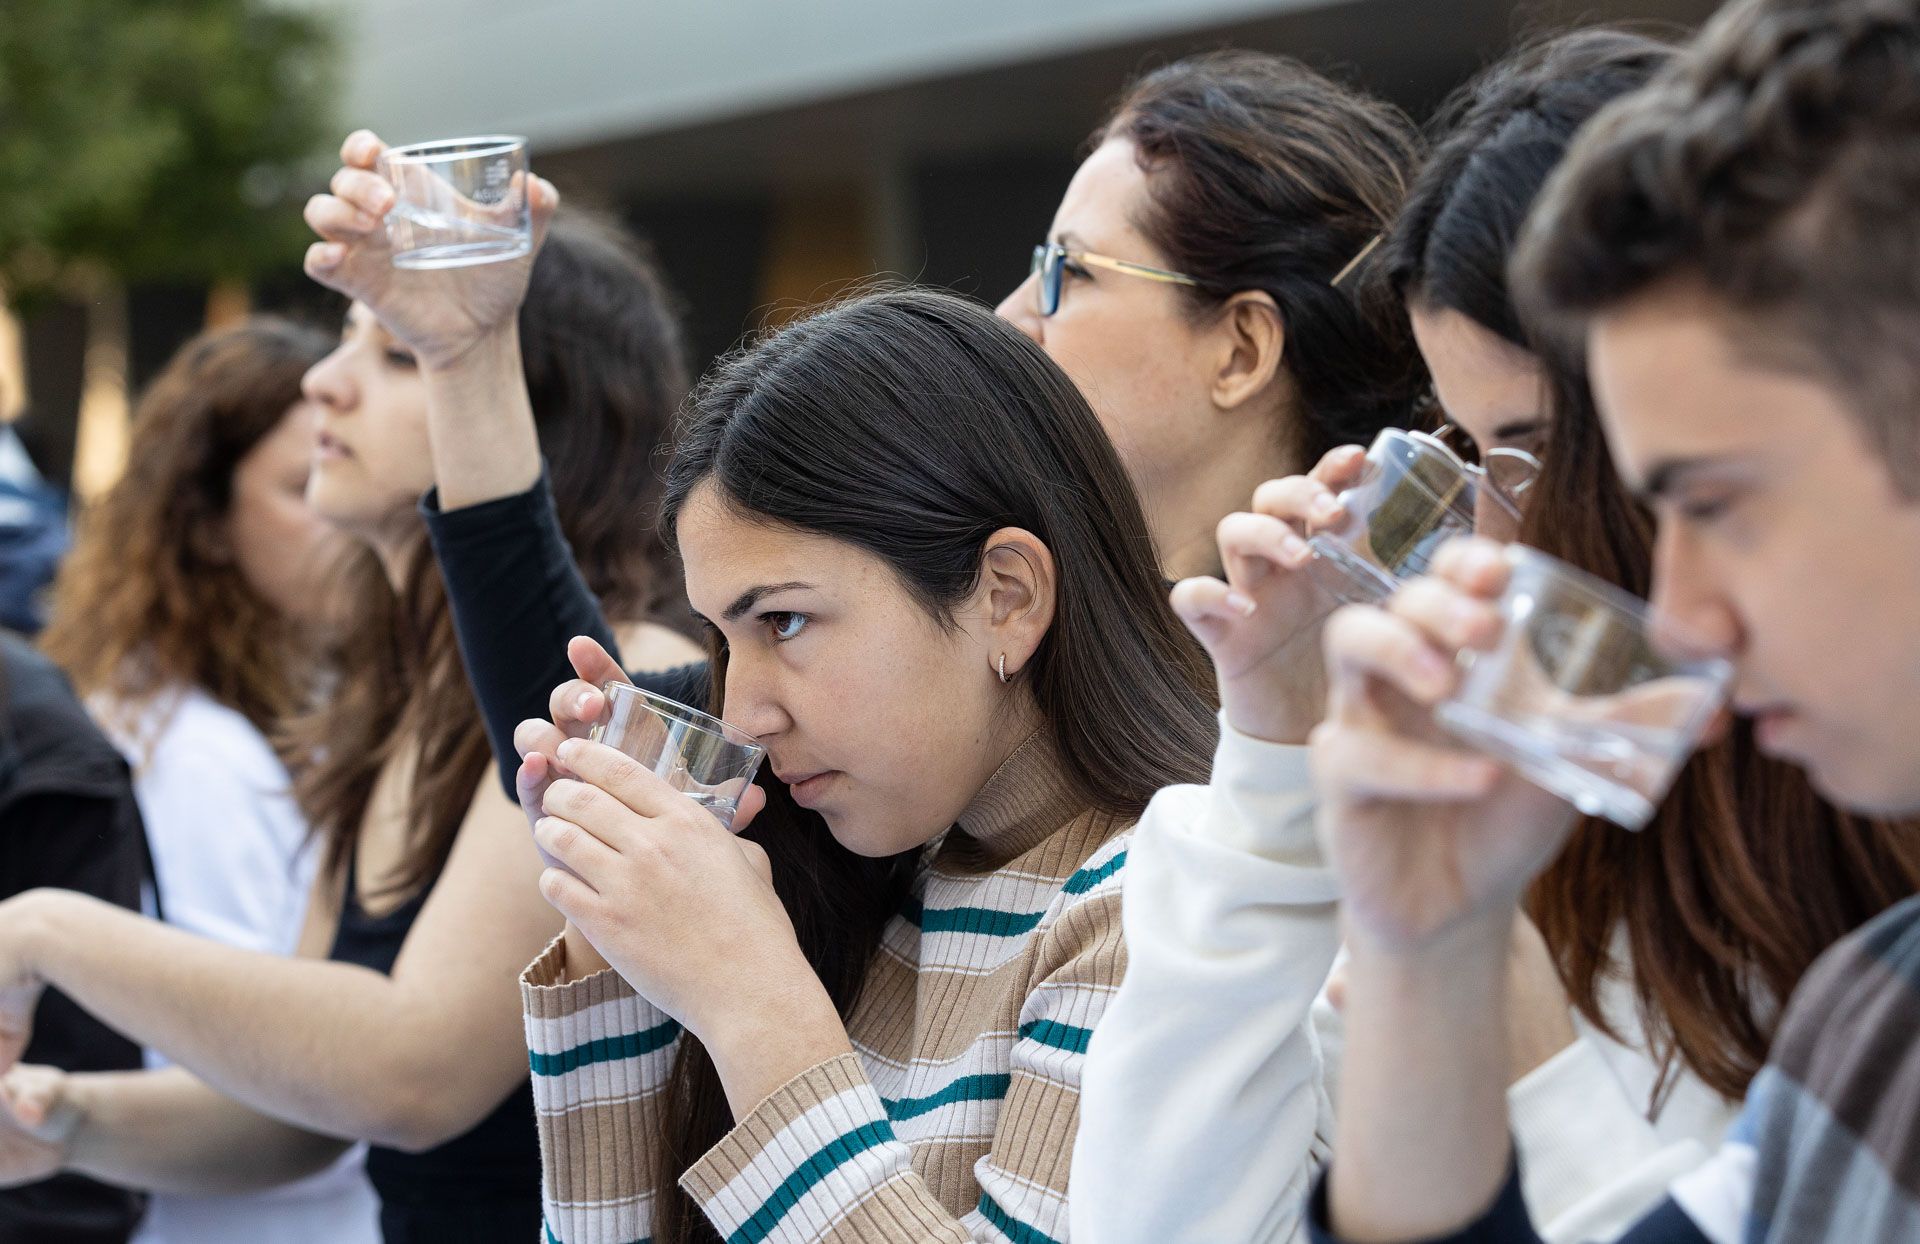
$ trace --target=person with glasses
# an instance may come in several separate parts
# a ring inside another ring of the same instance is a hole
[[[1305,472],[1332,449],[1411,422],[1426,381],[1404,319],[1372,268],[1379,237],[1400,206],[1419,156],[1418,135],[1405,116],[1286,57],[1238,51],[1191,57],[1146,75],[1131,88],[1092,137],[1092,150],[1071,180],[1026,279],[997,309],[1075,378],[1122,455],[1146,508],[1162,567],[1170,580],[1219,570],[1214,528],[1265,480]]]
[[[1509,1104],[1530,1207],[1549,1240],[1604,1238],[1659,1198],[1669,1178],[1703,1162],[1721,1140],[1764,1057],[1779,1006],[1816,957],[1839,936],[1920,885],[1920,853],[1886,828],[1821,801],[1799,773],[1761,756],[1742,728],[1694,761],[1644,834],[1588,821],[1529,893],[1510,949]],[[1311,992],[1285,958],[1307,921],[1295,900],[1313,858],[1304,801],[1294,821],[1249,844],[1174,838],[1135,845],[1125,914],[1133,966],[1091,1054],[1076,1192],[1076,1213],[1102,1219],[1097,1239],[1291,1239],[1299,1232],[1301,1182],[1282,1187],[1270,1174],[1321,1142],[1326,1104],[1308,1083],[1280,1074],[1287,1045],[1312,1046],[1336,1064],[1343,1034],[1339,1010],[1322,1003],[1308,1031],[1301,1023]],[[1634,35],[1597,29],[1563,36],[1518,54],[1463,91],[1442,114],[1443,135],[1379,261],[1407,304],[1447,422],[1427,443],[1456,456],[1463,479],[1483,470],[1478,529],[1502,540],[1516,537],[1644,595],[1652,565],[1651,522],[1614,474],[1584,377],[1577,367],[1538,353],[1505,282],[1506,261],[1533,199],[1576,129],[1604,104],[1641,84],[1673,55],[1667,46]],[[1279,541],[1305,533],[1325,485],[1302,477],[1269,488],[1284,503],[1260,520]],[[1835,848],[1785,860],[1773,843],[1812,822]],[[1223,609],[1197,615],[1202,626],[1260,627]],[[1229,718],[1259,690],[1222,687]],[[1123,1186],[1134,1190],[1125,1214],[1101,1211]],[[1222,557],[1234,568],[1256,550],[1227,543]],[[1291,564],[1277,552],[1267,564],[1282,578]],[[1138,1206],[1177,1209],[1177,1223]]]

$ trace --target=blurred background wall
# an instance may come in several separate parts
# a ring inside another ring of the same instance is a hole
[[[784,316],[868,274],[886,272],[996,300],[1021,279],[1088,135],[1129,76],[1194,51],[1233,46],[1291,53],[1382,94],[1422,118],[1446,92],[1525,34],[1583,20],[1632,20],[1694,25],[1715,7],[1711,0],[908,0],[272,0],[273,7],[317,19],[333,33],[336,85],[329,93],[330,133],[368,125],[393,142],[497,131],[528,135],[536,168],[572,199],[618,213],[649,236],[687,308],[699,365],[769,318]],[[0,324],[0,407],[31,391],[35,448],[51,476],[70,478],[82,399],[90,385],[110,391],[94,407],[114,411],[109,374],[117,363],[124,396],[205,321],[258,305],[338,317],[298,272],[299,247],[289,246],[282,261],[243,281],[135,280],[122,299],[69,299],[34,312],[10,363],[8,328]],[[89,321],[105,316],[123,348],[88,363]],[[330,167],[321,150],[305,183],[287,187],[279,209],[293,213]],[[80,471],[83,484],[111,471],[111,434],[93,433],[110,461]]]

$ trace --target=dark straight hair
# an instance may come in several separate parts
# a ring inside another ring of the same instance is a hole
[[[1662,1066],[1655,1107],[1682,1066],[1723,1097],[1740,1098],[1764,1061],[1779,1006],[1815,959],[1838,938],[1920,886],[1920,844],[1913,836],[1840,810],[1818,797],[1801,770],[1762,756],[1746,723],[1692,759],[1644,833],[1626,834],[1600,820],[1585,820],[1529,892],[1526,908],[1539,927],[1577,1009],[1602,1031],[1615,1032],[1600,991],[1625,973],[1652,1056]],[[1643,596],[1650,590],[1654,522],[1615,473],[1581,361],[1556,348],[1542,349],[1509,289],[1509,260],[1535,200],[1586,120],[1658,75],[1676,54],[1672,46],[1628,32],[1598,28],[1563,35],[1517,53],[1462,90],[1441,112],[1447,126],[1391,240],[1385,262],[1391,280],[1414,305],[1453,310],[1544,360],[1551,417],[1542,477],[1533,489],[1519,539]]]
[[[1402,309],[1366,255],[1399,212],[1422,151],[1417,130],[1404,113],[1285,56],[1227,50],[1184,59],[1143,76],[1126,92],[1092,142],[1122,137],[1133,144],[1149,183],[1149,206],[1136,225],[1173,268],[1197,280],[1187,296],[1196,315],[1210,314],[1235,293],[1259,289],[1273,297],[1286,330],[1283,367],[1296,397],[1282,441],[1303,471],[1328,451],[1349,443],[1368,443],[1383,426],[1406,426],[1417,416],[1427,377]]]
[[[1212,668],[1170,610],[1142,511],[1118,456],[1084,397],[1038,346],[976,304],[932,291],[895,290],[869,294],[806,319],[716,366],[693,399],[668,472],[664,514],[668,530],[694,490],[713,486],[724,503],[750,519],[842,541],[880,558],[932,617],[944,624],[977,587],[989,535],[1007,526],[1029,530],[1050,548],[1058,570],[1053,626],[1015,682],[1031,696],[1068,780],[1084,804],[1121,823],[1138,817],[1155,791],[1169,784],[1206,781],[1216,734]],[[833,842],[818,819],[794,833],[789,804],[764,813],[747,833],[769,850],[779,888],[812,963],[845,1015],[851,1007],[887,920],[903,897],[913,857],[862,861]],[[705,1053],[688,1039],[672,1073],[656,1180],[655,1240],[674,1243],[714,1237],[675,1180],[729,1125],[724,1096]],[[715,654],[716,707],[724,709],[725,655]]]

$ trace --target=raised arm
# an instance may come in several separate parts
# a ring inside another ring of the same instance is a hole
[[[1507,1010],[1508,958],[1517,903],[1528,882],[1556,853],[1574,819],[1570,809],[1486,759],[1443,742],[1430,721],[1431,707],[1453,692],[1458,651],[1491,643],[1500,625],[1491,602],[1505,582],[1505,561],[1496,547],[1451,545],[1435,561],[1442,576],[1403,587],[1387,609],[1349,609],[1336,616],[1328,632],[1330,716],[1313,741],[1321,840],[1342,881],[1348,944],[1345,1048],[1324,1226],[1356,1243],[1442,1237],[1482,1220],[1511,1185],[1506,1090],[1510,1075]]]

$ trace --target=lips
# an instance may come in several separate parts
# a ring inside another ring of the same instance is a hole
[[[354,457],[353,451],[343,442],[323,429],[316,434],[315,447],[316,458],[324,459],[341,459]]]
[[[813,807],[826,792],[833,781],[839,774],[835,770],[782,772],[776,768],[776,776],[787,785],[795,802],[804,807]]]

